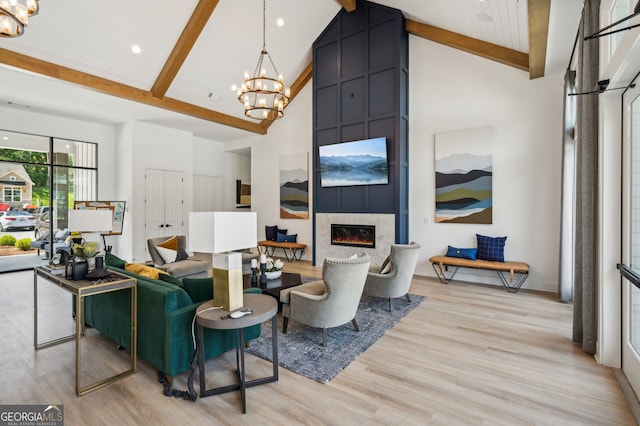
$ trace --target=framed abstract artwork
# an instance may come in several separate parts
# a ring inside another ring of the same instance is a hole
[[[492,148],[493,128],[480,128],[468,130],[436,134],[435,141],[435,222],[487,224],[492,224],[493,161]]]
[[[293,219],[309,219],[309,196],[308,173],[308,155],[306,152],[297,154],[284,155],[280,157],[280,218]]]

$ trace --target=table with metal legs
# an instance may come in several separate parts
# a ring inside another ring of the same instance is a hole
[[[196,317],[198,342],[197,344],[200,380],[200,396],[205,397],[233,391],[240,390],[242,405],[242,412],[246,414],[246,388],[277,381],[278,375],[277,318],[277,302],[273,297],[262,294],[243,294],[244,309],[252,309],[253,313],[236,319],[231,318],[221,319],[230,313],[222,309],[214,309],[213,301],[206,302],[197,308]],[[211,389],[206,389],[204,349],[204,328],[223,330],[234,330],[236,342],[236,362],[238,382],[232,384]],[[246,381],[244,359],[245,352],[244,328],[259,324],[271,318],[272,329],[273,374],[267,377]]]
[[[131,277],[113,272],[108,279],[104,279],[99,282],[85,280],[70,280],[61,275],[57,275],[50,272],[44,267],[35,267],[34,272],[34,348],[38,350],[73,340],[76,342],[75,352],[75,371],[76,379],[75,388],[77,397],[107,385],[136,371],[136,320],[137,316],[136,303],[136,279]],[[85,387],[81,387],[81,343],[84,332],[84,298],[98,294],[127,289],[131,289],[131,317],[130,368],[126,371]],[[38,342],[38,286],[39,276],[44,281],[56,285],[75,296],[76,329],[74,334],[44,342]]]

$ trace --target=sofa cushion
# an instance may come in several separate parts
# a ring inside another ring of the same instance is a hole
[[[277,236],[277,226],[267,226],[269,225],[265,226],[265,239],[271,241],[275,241]]]
[[[187,260],[189,257],[188,253],[182,248],[178,248],[176,257],[175,261],[178,262],[178,261]]]
[[[507,237],[490,237],[476,234],[477,240],[477,246],[478,250],[477,255],[477,259],[492,261],[504,262],[504,248]]]
[[[178,251],[176,250],[169,249],[158,245],[156,249],[160,255],[163,259],[165,263],[172,263],[176,261],[177,259],[177,255]]]
[[[105,252],[105,259],[106,265],[115,267],[119,269],[125,269],[125,267],[126,261],[109,252]]]
[[[158,279],[160,280],[167,283],[172,284],[178,287],[183,288],[184,288],[183,282],[181,280],[170,275],[165,273],[160,273]]]
[[[186,277],[182,279],[183,288],[190,296],[193,302],[196,303],[202,302],[213,299],[213,280],[211,277],[205,278],[190,278]]]
[[[177,251],[179,247],[179,243],[178,236],[174,236],[158,244],[156,244],[156,247],[160,247],[172,250]]]
[[[447,252],[445,256],[449,257],[464,258],[472,260],[476,260],[477,258],[478,248],[460,248],[449,246]]]
[[[134,263],[125,263],[125,270],[139,275],[145,277],[153,279],[159,279],[159,274],[166,274],[166,272],[156,268],[146,265]]]
[[[165,272],[168,273],[176,278],[180,278],[206,271],[210,269],[210,263],[206,261],[199,260],[187,259],[179,262],[175,262],[163,265],[162,267]]]
[[[325,283],[321,280],[316,280],[318,281],[313,281],[302,284],[301,285],[281,290],[280,295],[280,302],[284,304],[290,304],[290,295],[291,291],[301,292],[302,293],[320,296],[324,294],[327,290]]]

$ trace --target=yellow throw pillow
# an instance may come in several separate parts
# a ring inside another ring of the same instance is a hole
[[[153,279],[159,279],[159,274],[167,274],[167,273],[159,269],[146,265],[134,263],[125,263],[125,269],[130,272],[135,273],[141,276],[147,277]]]
[[[158,247],[162,247],[168,249],[177,251],[179,246],[179,241],[177,236],[174,236],[158,244],[155,245]]]

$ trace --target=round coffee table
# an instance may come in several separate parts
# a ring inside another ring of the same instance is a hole
[[[200,381],[200,398],[236,390],[240,390],[241,396],[243,413],[246,413],[246,388],[276,381],[278,380],[277,325],[276,315],[278,307],[277,301],[271,296],[260,294],[243,294],[243,309],[252,309],[254,313],[235,319],[221,319],[230,313],[223,309],[213,309],[214,305],[213,300],[204,303],[197,308],[196,315],[198,342],[198,349]],[[204,350],[204,328],[223,330],[235,330],[236,346],[236,360],[239,383],[206,390]],[[271,318],[272,331],[273,375],[249,381],[245,381],[244,350],[245,346],[244,337],[244,328],[261,323]]]

